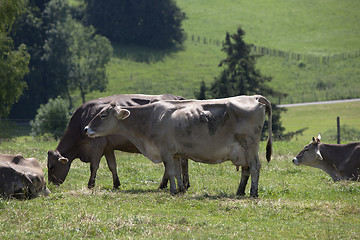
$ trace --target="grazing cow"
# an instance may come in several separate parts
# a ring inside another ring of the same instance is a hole
[[[14,155],[0,154],[0,195],[7,198],[12,197],[20,199],[24,199],[37,197],[40,194],[48,195],[50,192],[46,186],[46,182],[44,176],[44,174],[39,163],[37,159],[33,158],[25,158],[21,155]]]
[[[176,178],[180,192],[185,190],[181,181],[179,157],[186,157],[198,162],[217,164],[229,160],[238,168],[242,165],[242,172],[241,181],[237,191],[237,195],[245,195],[245,188],[251,173],[251,185],[250,196],[258,197],[258,183],[261,166],[258,155],[259,144],[266,113],[268,114],[269,119],[268,123],[269,131],[267,146],[267,160],[270,161],[271,155],[271,129],[272,125],[271,118],[271,105],[265,97],[258,95],[254,96],[241,96],[222,99],[206,100],[162,101],[146,105],[130,107],[121,107],[113,103],[105,107],[89,124],[84,130],[91,137],[104,136],[115,133],[124,135],[137,146],[140,151],[154,163],[164,162],[166,174],[168,174],[170,182],[170,194],[177,193],[175,178]]]
[[[134,153],[139,153],[139,151],[126,137],[119,135],[115,135],[98,138],[90,138],[84,133],[83,129],[98,112],[111,102],[114,102],[120,106],[131,106],[147,104],[154,101],[176,99],[180,100],[184,98],[168,94],[164,95],[155,95],[125,94],[123,95],[117,95],[96,99],[88,102],[84,104],[76,110],[71,119],[64,134],[61,139],[55,151],[48,151],[48,177],[49,181],[56,185],[63,183],[68,173],[72,162],[75,158],[79,158],[81,161],[90,163],[91,176],[88,182],[88,187],[92,188],[95,184],[96,173],[102,156],[105,155],[106,160],[113,177],[113,187],[117,188],[121,185],[117,174],[114,150],[117,150]],[[187,159],[182,160],[184,184],[189,187],[189,182],[187,166],[188,166]],[[165,174],[159,188],[165,188],[167,184],[167,179]]]
[[[301,165],[309,166],[322,169],[330,175],[334,182],[340,180],[351,180],[360,181],[360,142],[357,142],[345,144],[329,144],[321,143],[321,134],[317,138],[313,138],[311,142],[307,145],[304,148],[293,160],[293,163],[298,166]]]

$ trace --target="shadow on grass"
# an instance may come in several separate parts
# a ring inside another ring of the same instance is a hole
[[[196,194],[196,195],[190,198],[197,200],[202,200],[207,199],[211,200],[228,199],[239,200],[243,200],[256,199],[256,198],[248,196],[249,195],[243,196],[239,196],[235,194],[230,194],[222,192],[214,194],[210,194],[205,192],[205,193],[200,194]]]
[[[113,55],[118,58],[123,59],[131,60],[136,62],[147,63],[158,62],[163,60],[166,56],[170,56],[174,53],[184,50],[183,46],[178,46],[166,49],[152,49],[150,48],[131,45],[123,45],[118,44],[114,45],[114,51]]]
[[[164,191],[156,188],[154,189],[135,189],[119,190],[114,190],[116,193],[116,191],[126,194],[136,194],[153,193],[161,192]]]

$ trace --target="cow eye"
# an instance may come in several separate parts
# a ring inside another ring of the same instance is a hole
[[[101,116],[100,114],[100,119],[103,119],[107,117],[107,115],[103,114]]]

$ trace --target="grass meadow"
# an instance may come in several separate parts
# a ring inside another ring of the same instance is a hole
[[[297,167],[290,161],[313,137],[322,131],[324,142],[328,141],[327,130],[336,128],[336,117],[340,115],[341,123],[359,129],[359,102],[353,103],[298,107],[291,107],[282,117],[283,124],[289,132],[308,127],[304,134],[289,142],[275,141],[273,145],[274,153],[270,164],[265,161],[265,143],[261,143],[260,156],[262,163],[258,199],[249,198],[249,185],[246,197],[240,198],[235,195],[241,174],[229,162],[217,165],[208,165],[189,161],[189,170],[191,187],[186,193],[174,196],[170,195],[168,190],[157,190],[164,169],[161,164],[156,165],[141,155],[116,152],[120,180],[122,185],[119,190],[113,190],[111,174],[106,165],[106,160],[102,160],[94,189],[90,190],[86,188],[90,174],[89,165],[75,159],[65,182],[59,187],[48,185],[52,193],[48,196],[25,201],[0,199],[0,239],[358,239],[360,234],[360,186],[358,182],[343,181],[334,183],[324,171],[307,167]],[[183,26],[188,38],[182,48],[155,51],[149,49],[131,46],[114,45],[114,54],[107,68],[109,83],[105,93],[95,92],[87,95],[87,100],[107,95],[127,93],[141,93],[154,94],[169,93],[193,98],[203,79],[208,85],[220,74],[219,62],[225,57],[221,49],[221,42],[225,37],[226,32],[235,33],[239,25],[246,31],[245,41],[259,46],[314,56],[330,56],[360,49],[359,1],[353,0],[340,1],[334,0],[268,0],[221,1],[209,0],[176,0],[188,17]],[[262,73],[274,77],[270,87],[288,93],[288,97],[282,100],[281,104],[360,97],[360,58],[354,58],[332,61],[327,65],[268,56],[258,59],[258,66]],[[57,147],[56,140],[43,141],[27,136],[21,136],[0,142],[0,153],[20,153],[27,157],[36,157],[41,163],[46,176],[47,151]],[[80,95],[74,92],[75,105],[80,106]],[[281,103],[274,97],[271,102]]]
[[[75,159],[66,180],[59,188],[49,184],[52,193],[48,196],[25,201],[0,199],[0,223],[1,239],[357,239],[360,233],[360,186],[358,182],[343,181],[334,183],[326,173],[318,169],[293,165],[291,160],[311,138],[313,132],[318,133],[317,121],[321,121],[324,128],[333,121],[336,112],[343,116],[358,117],[352,109],[356,103],[344,103],[290,108],[283,118],[285,126],[290,129],[306,123],[310,127],[303,136],[288,142],[275,141],[273,145],[274,154],[270,164],[265,161],[265,141],[260,144],[260,156],[262,167],[260,178],[258,199],[249,198],[249,185],[245,197],[240,198],[235,195],[240,179],[240,174],[230,162],[216,165],[209,165],[189,161],[190,189],[184,194],[171,196],[168,189],[162,190],[157,189],[164,170],[162,164],[154,164],[141,155],[116,152],[119,176],[122,185],[119,190],[113,190],[111,174],[106,165],[106,160],[102,160],[94,189],[90,190],[86,187],[90,174],[89,165]],[[36,157],[41,163],[46,176],[47,174],[46,163],[47,151],[56,148],[57,140],[43,141],[26,136],[3,141],[0,145],[0,153],[21,153],[27,157]]]
[[[202,80],[209,86],[223,69],[217,66],[225,56],[221,49],[226,32],[234,33],[240,25],[246,33],[245,39],[247,43],[283,51],[311,56],[326,56],[330,57],[336,54],[345,54],[360,50],[360,29],[358,9],[360,8],[360,2],[353,0],[342,1],[332,0],[322,0],[318,1],[302,0],[289,1],[285,0],[255,1],[250,0],[221,2],[212,0],[191,1],[187,0],[176,0],[177,4],[189,17],[182,23],[188,39],[181,48],[162,50],[154,50],[132,46],[114,45],[114,55],[107,67],[107,74],[109,83],[105,93],[94,92],[87,95],[88,100],[107,95],[135,92],[153,94],[170,93],[183,96],[187,98],[194,98],[194,92],[198,91]],[[293,60],[280,57],[266,55],[258,59],[257,66],[264,75],[273,77],[270,86],[277,90],[287,93],[287,97],[280,101],[275,97],[269,97],[272,102],[284,104],[288,103],[343,99],[360,97],[360,57],[334,60],[327,64],[316,63],[303,60]],[[74,93],[74,100],[80,104],[79,94]]]

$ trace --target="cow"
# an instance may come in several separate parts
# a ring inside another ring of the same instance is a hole
[[[41,194],[46,195],[50,193],[49,189],[46,187],[46,183],[43,171],[37,159],[33,158],[25,158],[21,155],[0,154],[0,195],[5,198],[12,198],[23,199],[34,198]]]
[[[66,130],[55,150],[49,150],[47,163],[48,171],[48,181],[58,186],[63,183],[69,171],[71,164],[74,159],[78,158],[83,162],[90,163],[90,168],[91,174],[88,183],[88,188],[93,188],[95,184],[96,173],[99,167],[101,157],[105,155],[106,160],[113,177],[113,186],[115,189],[119,187],[120,183],[117,172],[114,150],[118,150],[133,153],[139,153],[139,151],[126,137],[119,135],[113,135],[105,137],[95,138],[90,138],[84,133],[83,129],[98,112],[105,106],[111,102],[114,102],[120,106],[131,106],[147,104],[151,102],[167,99],[176,99],[181,100],[185,98],[168,94],[162,95],[122,94],[124,95],[116,95],[92,100],[84,104],[77,109],[70,120]],[[186,188],[190,187],[188,173],[188,164],[187,159],[182,159],[183,179]],[[168,179],[165,174],[160,184],[160,188],[166,188]]]
[[[111,134],[119,134],[127,136],[141,152],[145,156],[155,163],[163,162],[170,181],[170,194],[178,193],[175,182],[176,177],[179,193],[185,190],[181,181],[179,157],[189,158],[195,161],[210,164],[217,164],[229,160],[236,166],[237,170],[242,166],[241,180],[236,195],[244,196],[247,182],[251,174],[251,184],[250,195],[258,198],[258,183],[261,165],[258,154],[260,139],[266,115],[268,113],[268,136],[266,156],[269,162],[271,158],[272,140],[272,114],[270,102],[265,97],[258,95],[252,96],[240,96],[221,99],[205,100],[161,101],[146,105],[129,107],[121,107],[112,102],[96,115],[84,129],[87,135],[94,138]]]
[[[334,182],[341,180],[349,180],[360,181],[360,142],[356,142],[345,144],[326,144],[321,142],[321,133],[317,138],[313,137],[312,141],[307,145],[304,148],[292,161],[296,166],[304,165],[313,167],[321,169],[330,175]]]

